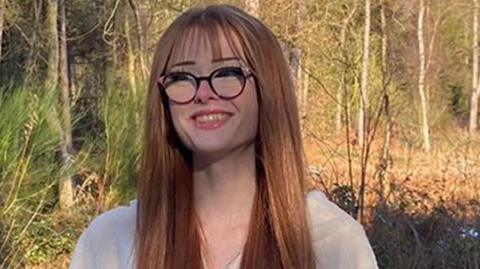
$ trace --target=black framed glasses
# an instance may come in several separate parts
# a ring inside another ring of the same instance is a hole
[[[250,69],[245,67],[222,67],[215,70],[208,76],[198,77],[188,72],[173,72],[162,76],[158,79],[157,84],[160,90],[164,90],[169,99],[180,104],[185,104],[194,100],[202,80],[207,80],[210,87],[216,95],[222,99],[228,100],[233,99],[240,95],[244,90],[247,79],[253,75]]]

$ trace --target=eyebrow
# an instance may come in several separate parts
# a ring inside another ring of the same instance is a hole
[[[214,63],[228,61],[232,61],[234,60],[239,61],[241,60],[237,57],[226,57],[224,58],[217,58],[212,60],[211,62]],[[179,62],[172,65],[171,68],[179,66],[192,65],[193,65],[197,62],[193,61],[182,61],[184,62]]]
[[[214,59],[211,61],[212,63],[226,61],[230,61],[234,60],[239,61],[241,60],[237,57],[234,56],[230,57],[220,58]]]

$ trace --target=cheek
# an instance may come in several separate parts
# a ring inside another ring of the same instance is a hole
[[[175,105],[170,105],[169,108],[172,122],[176,132],[182,139],[183,141],[183,134],[184,132],[182,127],[181,122],[183,119],[185,114],[185,110],[181,106]]]
[[[170,112],[173,126],[176,133],[182,144],[187,148],[191,150],[193,149],[194,145],[192,138],[189,133],[187,126],[188,116],[190,112],[189,108],[184,105],[170,105]]]
[[[249,84],[249,88],[246,89],[249,90],[245,93],[247,93],[245,100],[246,99],[245,101],[249,107],[250,108],[251,116],[254,116],[255,122],[258,117],[258,109],[259,111],[258,104],[258,98],[256,89],[254,85],[255,84]]]
[[[240,106],[244,108],[244,117],[247,122],[246,122],[249,126],[249,128],[253,134],[256,134],[257,130],[258,120],[258,115],[259,109],[258,104],[258,100],[256,91],[254,87],[250,87],[246,89],[245,94],[239,101],[241,102]]]
[[[179,118],[179,114],[180,114],[178,109],[174,106],[169,105],[169,110],[172,122],[174,126],[176,126]]]

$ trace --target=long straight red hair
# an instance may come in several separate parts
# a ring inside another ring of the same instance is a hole
[[[157,45],[149,85],[146,112],[146,125],[141,174],[138,191],[137,226],[135,239],[137,268],[145,269],[162,268],[169,269],[204,268],[201,254],[202,244],[199,224],[196,220],[193,204],[192,157],[190,152],[183,146],[174,129],[169,112],[167,99],[157,87],[157,78],[165,72],[170,61],[193,43],[186,37],[196,33],[209,40],[215,54],[219,51],[219,35],[224,34],[230,42],[233,52],[242,52],[246,61],[255,74],[259,108],[257,136],[255,140],[256,172],[256,193],[247,238],[242,255],[241,268],[282,268],[315,269],[315,262],[310,233],[305,194],[304,157],[293,81],[279,43],[271,31],[258,20],[238,8],[227,5],[213,5],[205,8],[194,8],[183,13],[167,28]]]

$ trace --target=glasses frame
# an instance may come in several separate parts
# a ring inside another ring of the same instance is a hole
[[[220,98],[224,100],[231,100],[237,97],[243,93],[246,83],[248,78],[252,77],[254,75],[250,68],[241,66],[227,66],[221,67],[216,69],[211,72],[209,76],[197,76],[189,72],[179,71],[166,74],[160,76],[157,81],[157,86],[159,90],[164,92],[168,99],[177,104],[186,104],[192,102],[197,96],[200,85],[203,80],[207,81],[209,85],[211,90]],[[167,77],[173,75],[179,75],[179,74],[188,76],[194,79],[196,83],[195,94],[187,101],[180,102],[173,99],[169,97],[164,86],[164,82]],[[237,95],[226,97],[221,95],[217,92],[213,86],[212,80],[216,74],[222,71],[231,69],[232,68],[240,68],[242,71],[243,78],[241,89]]]

